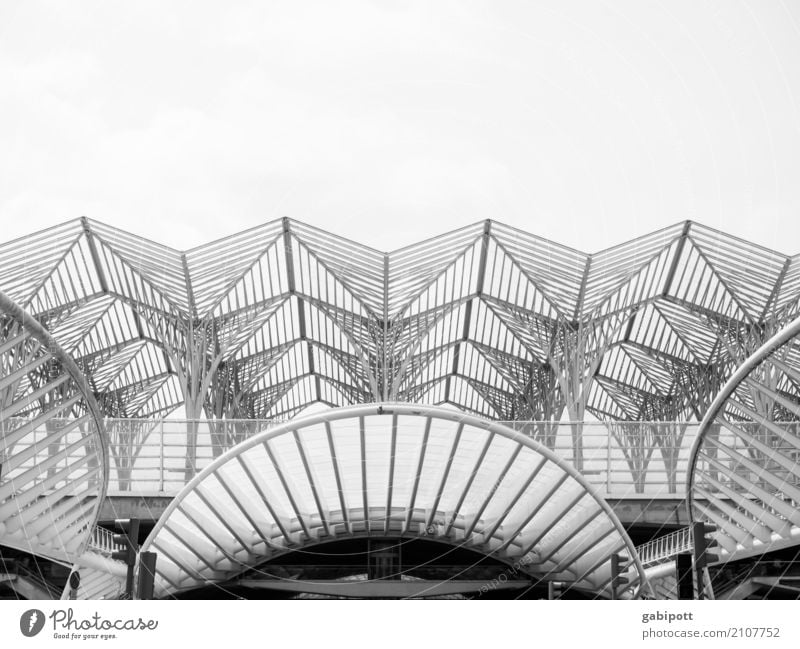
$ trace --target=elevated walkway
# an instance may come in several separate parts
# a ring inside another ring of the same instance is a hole
[[[643,525],[658,527],[687,526],[689,521],[684,500],[665,497],[648,499],[636,498],[629,499],[621,498],[607,498],[606,500],[620,521],[626,526]],[[100,509],[99,520],[105,522],[121,519],[135,518],[155,523],[166,510],[174,498],[170,496],[150,496],[131,493],[127,495],[116,495],[107,497]]]
[[[669,422],[581,422],[575,425],[580,428],[580,462],[576,462],[572,423],[513,421],[500,423],[541,444],[569,463],[577,467],[586,481],[605,499],[631,502],[640,501],[644,504],[684,499],[690,453],[697,431],[697,424]],[[113,462],[110,467],[108,495],[117,498],[170,498],[176,496],[193,477],[238,443],[282,424],[279,420],[167,420],[104,419],[104,425],[109,438]],[[540,429],[545,425],[549,434],[543,436]],[[680,428],[680,436],[674,433],[675,428]],[[632,440],[644,436],[634,444]]]
[[[156,521],[172,500],[192,478],[230,448],[231,440],[244,440],[276,426],[281,422],[249,420],[190,421],[186,420],[130,420],[106,419],[104,423],[111,439],[115,441],[111,446],[114,459],[110,471],[109,495],[102,505],[100,519],[135,518]],[[582,439],[582,476],[612,507],[615,513],[624,524],[683,526],[689,524],[684,501],[689,454],[698,427],[683,423],[616,422],[612,427],[596,421],[581,423]],[[544,422],[517,421],[504,423],[532,440],[545,440],[548,448],[568,462],[573,461],[572,428],[568,423],[547,423],[548,437],[542,437],[539,430]],[[658,444],[638,444],[634,450],[628,446],[635,433],[651,429],[650,437],[661,440]],[[194,465],[187,470],[188,446],[187,442],[190,431],[194,434]],[[676,428],[681,428],[682,436],[667,435]]]

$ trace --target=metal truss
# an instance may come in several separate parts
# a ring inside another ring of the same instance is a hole
[[[0,346],[0,543],[71,565],[84,551],[97,519],[100,503],[106,493],[108,478],[108,460],[100,413],[85,379],[75,363],[41,325],[0,291],[0,330],[3,336]]]
[[[720,559],[726,562],[800,543],[800,408],[796,396],[800,383],[800,317],[773,336],[742,363],[713,402],[703,420],[691,455],[687,492],[690,518],[718,526],[715,536],[720,546]]]
[[[389,401],[452,404],[466,412],[497,420],[583,421],[588,413],[604,421],[699,421],[714,396],[738,364],[797,313],[800,296],[800,256],[788,257],[688,221],[594,254],[582,253],[493,221],[485,221],[387,254],[286,218],[186,251],[175,250],[84,217],[0,246],[0,287],[46,327],[88,375],[104,416],[155,419],[183,406],[189,419],[284,419],[317,401],[333,406]],[[681,425],[642,431],[665,448],[680,447]],[[111,442],[111,453],[137,444],[148,431],[134,427]],[[572,430],[576,466],[582,467],[580,423]],[[634,445],[630,449],[632,467],[647,461]],[[552,438],[543,424],[541,439]]]
[[[646,582],[633,545],[610,506],[599,497],[575,468],[544,445],[506,427],[447,409],[399,403],[334,409],[324,414],[298,419],[253,436],[210,464],[176,496],[142,547],[158,553],[156,597],[162,597],[207,583],[221,583],[276,557],[327,541],[364,535],[407,538],[422,537],[475,550],[511,564],[534,580],[565,582],[570,587],[613,598],[634,597]],[[621,556],[619,573],[625,580],[612,581],[612,555]]]

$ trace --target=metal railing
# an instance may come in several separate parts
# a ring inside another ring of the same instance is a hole
[[[539,441],[576,466],[603,497],[615,498],[682,498],[690,452],[697,430],[697,424],[662,422],[586,422],[575,424],[559,422],[514,421],[505,424]],[[119,496],[156,497],[177,495],[188,481],[217,457],[245,439],[283,422],[259,420],[156,420],[108,419],[104,422],[108,437],[110,462],[109,494]]]
[[[687,527],[675,531],[669,534],[657,538],[636,548],[643,567],[648,568],[665,562],[672,559],[678,554],[684,552],[690,552],[693,548],[693,536],[691,527]]]
[[[122,546],[114,541],[114,534],[109,530],[101,527],[95,526],[88,544],[87,549],[103,555],[109,558],[113,552],[123,549]]]

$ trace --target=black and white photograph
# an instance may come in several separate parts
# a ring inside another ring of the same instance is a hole
[[[0,641],[5,647],[102,643],[120,648],[195,643],[287,642],[342,647],[556,642],[584,646],[701,643],[705,646],[797,646],[800,637],[800,350],[800,3],[792,0],[345,1],[152,2],[4,0],[0,7]]]

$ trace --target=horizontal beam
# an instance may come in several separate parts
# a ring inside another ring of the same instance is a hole
[[[449,580],[445,581],[431,580],[371,580],[357,581],[323,580],[304,581],[298,580],[242,579],[225,585],[229,587],[233,585],[248,588],[300,593],[306,593],[338,597],[365,598],[420,598],[469,593],[492,590],[522,589],[532,586],[531,580],[484,581],[480,580]]]

